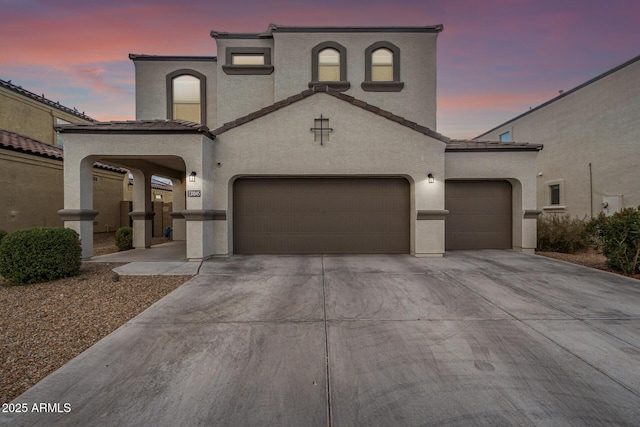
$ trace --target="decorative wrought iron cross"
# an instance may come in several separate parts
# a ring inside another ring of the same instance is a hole
[[[320,118],[314,120],[320,122],[320,127],[314,127],[310,129],[310,130],[315,132],[314,139],[315,140],[317,140],[318,130],[320,133],[320,141],[322,146],[323,144],[323,136],[326,130],[327,134],[328,137],[328,131],[333,131],[333,128],[328,127],[324,127],[324,122],[326,121],[328,125],[329,118],[323,118],[323,115],[321,114]]]

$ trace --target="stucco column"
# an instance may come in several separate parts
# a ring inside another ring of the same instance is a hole
[[[152,209],[151,200],[151,174],[145,171],[134,169],[130,169],[133,176],[133,211],[129,214],[133,220],[133,248],[149,248],[152,243],[153,219],[155,214]]]
[[[57,211],[64,223],[65,227],[75,230],[80,236],[82,251],[81,258],[85,260],[92,258],[93,248],[93,221],[98,214],[98,211],[93,210],[93,181],[92,174],[94,161],[90,158],[82,158],[82,154],[74,151],[70,148],[65,150],[64,173],[64,209]]]
[[[413,254],[418,257],[442,257],[445,251],[445,219],[448,211],[444,210],[444,172],[435,166],[429,169],[435,175],[434,182],[429,182],[428,174],[419,175],[415,175],[413,188],[414,196],[415,216],[411,219],[415,230],[414,234]]]
[[[186,240],[186,222],[182,211],[186,209],[185,202],[185,194],[186,188],[184,180],[172,179],[173,183],[173,200],[171,216],[172,218],[173,240]]]
[[[183,157],[186,166],[184,182],[186,183],[186,198],[185,203],[186,209],[182,211],[186,224],[187,256],[189,260],[198,261],[206,259],[213,255],[213,248],[214,218],[217,214],[213,209],[213,169],[212,165],[213,153],[213,141],[203,136],[203,143],[198,147],[198,151],[194,151]],[[190,180],[192,172],[196,173]]]

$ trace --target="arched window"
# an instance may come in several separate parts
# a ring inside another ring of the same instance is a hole
[[[361,86],[363,90],[368,91],[392,92],[402,90],[404,83],[400,81],[400,49],[392,43],[384,41],[380,41],[369,46],[365,51],[365,80]]]
[[[336,49],[330,48],[322,49],[318,54],[318,81],[340,81],[340,53]]]
[[[389,49],[381,48],[372,52],[371,57],[371,81],[393,81],[393,53]]]
[[[329,41],[318,44],[312,50],[312,79],[308,87],[316,85],[326,85],[336,90],[343,91],[348,89],[351,86],[347,80],[347,66],[346,57],[347,53],[346,48],[338,43]]]
[[[192,70],[179,70],[172,73],[167,76],[167,115],[169,119],[182,120],[198,123],[205,124],[206,118],[206,77],[202,74]]]

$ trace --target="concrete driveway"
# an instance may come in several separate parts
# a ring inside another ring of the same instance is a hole
[[[61,413],[0,414],[1,425],[186,426],[190,425],[375,426],[434,425],[637,425],[640,418],[640,282],[532,255],[499,251],[452,252],[439,259],[420,259],[409,256],[236,256],[203,262],[200,274],[22,395],[14,403],[59,403]]]

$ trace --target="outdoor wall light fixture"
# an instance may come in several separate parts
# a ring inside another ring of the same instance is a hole
[[[189,176],[189,182],[195,182],[196,172],[194,171],[192,171]]]
[[[435,182],[433,174],[429,173],[427,179],[428,177],[428,183],[432,184],[433,183]]]

